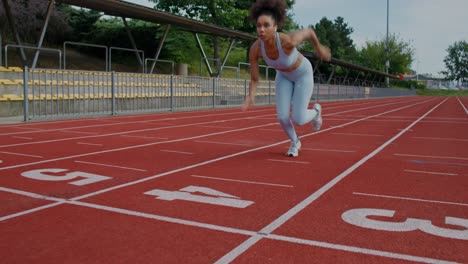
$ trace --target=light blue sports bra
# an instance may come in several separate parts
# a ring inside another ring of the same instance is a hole
[[[278,58],[275,60],[268,58],[267,54],[266,54],[264,42],[260,39],[261,45],[261,50],[263,58],[267,65],[278,70],[285,69],[286,69],[292,66],[297,60],[299,52],[296,48],[294,48],[292,53],[288,56],[283,50],[281,44],[280,38],[278,32],[276,32],[276,36],[277,46],[279,54]]]

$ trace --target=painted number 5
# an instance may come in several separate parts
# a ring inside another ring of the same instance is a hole
[[[455,239],[468,240],[468,219],[457,218],[453,217],[445,217],[445,222],[446,224],[460,227],[460,229],[450,229],[434,226],[430,220],[408,218],[403,222],[393,222],[369,219],[370,216],[389,217],[394,217],[395,211],[391,210],[360,208],[358,209],[352,209],[347,211],[342,214],[342,219],[346,222],[350,224],[365,228],[388,231],[401,232],[419,230],[434,235],[442,237]]]
[[[21,175],[25,177],[37,180],[48,181],[66,181],[71,180],[77,178],[85,178],[68,183],[75,185],[80,186],[94,183],[105,180],[111,179],[111,177],[104,176],[82,172],[69,172],[62,176],[54,175],[49,173],[60,173],[68,171],[67,169],[38,169],[40,170],[35,170],[24,172]]]

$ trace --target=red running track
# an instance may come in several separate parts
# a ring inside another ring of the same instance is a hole
[[[298,159],[284,156],[289,144],[276,119],[274,107],[256,107],[247,112],[231,109],[43,122],[0,126],[0,215],[1,231],[0,250],[4,263],[316,263],[468,263],[468,110],[468,97],[407,97],[323,103],[325,125],[320,132],[313,133],[309,125],[297,128],[304,146]]]

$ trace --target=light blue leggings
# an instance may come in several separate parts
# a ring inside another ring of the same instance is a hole
[[[275,82],[277,117],[283,129],[291,140],[294,142],[298,139],[294,126],[290,118],[290,113],[291,103],[292,101],[292,118],[296,124],[301,125],[309,123],[317,114],[316,110],[308,108],[313,91],[313,87],[314,83],[312,66],[309,60],[305,58],[303,58],[300,66],[292,72],[283,72],[277,71]]]

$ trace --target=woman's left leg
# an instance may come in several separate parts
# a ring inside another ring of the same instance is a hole
[[[308,60],[300,67],[309,67],[298,72],[298,75],[295,79],[294,92],[292,96],[292,101],[293,107],[292,114],[292,118],[296,124],[301,125],[307,124],[313,120],[318,115],[318,111],[315,109],[308,109],[309,104],[313,93],[313,88],[314,84],[312,68]]]

